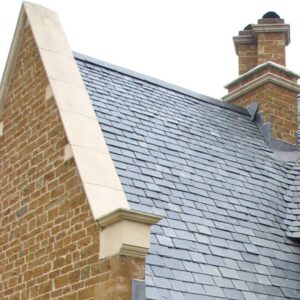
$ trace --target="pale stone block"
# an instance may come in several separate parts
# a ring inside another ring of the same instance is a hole
[[[28,28],[26,27],[30,26],[28,19],[25,20],[24,28]]]
[[[78,146],[72,145],[75,160],[81,177],[84,183],[88,183],[98,185],[110,187],[121,191],[121,184],[112,160],[109,154]]]
[[[28,17],[29,22],[31,26],[34,37],[38,47],[49,51],[56,52],[68,57],[73,57],[72,53],[69,46],[66,36],[63,31],[60,21],[56,13],[50,10],[38,5],[26,2],[24,2],[24,8]]]
[[[48,100],[52,98],[53,97],[53,93],[50,85],[48,85],[46,89],[45,95],[45,99]]]
[[[138,256],[142,257],[146,255],[150,246],[150,226],[148,225],[127,220],[123,220],[113,224],[101,231],[100,236],[100,259],[116,254],[124,254],[131,256]],[[121,252],[125,250],[125,253]]]
[[[96,185],[85,183],[84,188],[95,220],[96,220],[106,214],[119,208],[124,208],[129,209],[129,205],[123,190],[119,190],[104,186]]]
[[[125,209],[118,209],[108,214],[103,216],[97,220],[99,226],[101,230],[100,237],[100,259],[111,256],[116,254],[128,256],[145,257],[150,247],[150,226],[160,221],[162,217],[157,215]]]
[[[70,144],[90,148],[102,152],[107,153],[108,155],[109,151],[105,141],[98,122],[96,119],[89,118],[75,113],[61,110],[60,112],[62,121]]]
[[[52,79],[50,82],[57,105],[59,109],[65,110],[76,113],[93,118],[96,118],[96,116],[87,92],[84,87],[57,80]]]
[[[74,157],[72,149],[70,144],[67,144],[64,149],[64,162],[66,162],[70,160],[70,159]]]
[[[63,81],[71,83],[80,86],[85,87],[83,82],[75,61],[74,58],[67,57],[58,53],[42,49],[39,49],[41,58],[46,72],[49,78]]]

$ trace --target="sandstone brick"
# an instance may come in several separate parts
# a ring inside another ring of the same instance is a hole
[[[78,294],[78,300],[81,300],[93,298],[95,295],[95,288],[93,287],[89,287],[79,291]]]
[[[60,288],[68,284],[68,277],[67,275],[63,275],[61,276],[60,276],[54,279],[55,288],[59,289]]]

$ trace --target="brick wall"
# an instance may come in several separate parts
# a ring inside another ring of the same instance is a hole
[[[263,33],[257,34],[257,65],[258,65],[267,61],[272,61],[281,65],[285,66],[286,63],[285,58],[285,48],[286,44],[285,37],[285,33],[281,33],[280,32],[276,33]]]
[[[259,111],[263,112],[264,119],[264,123],[268,122],[272,122],[272,138],[278,139],[293,144],[297,144],[297,136],[298,124],[296,92],[288,90],[273,83],[266,83],[230,102],[231,103],[242,107],[246,107],[252,103],[259,102]]]
[[[112,286],[113,281],[118,281],[123,297],[115,293],[112,297],[108,296],[104,299],[130,299],[130,277],[144,279],[144,260],[122,257],[110,258],[103,262],[99,262],[99,230],[93,218],[73,159],[64,163],[64,147],[67,141],[54,99],[45,100],[45,92],[48,82],[30,28],[28,26],[23,33],[4,108],[0,118],[4,125],[4,134],[0,139],[0,296],[1,300],[16,299],[103,299],[103,285],[108,291]],[[122,272],[123,268],[128,269],[128,265],[133,266],[127,273]]]
[[[239,61],[238,63],[239,71],[239,75],[241,75],[245,73],[253,68],[257,66],[257,46],[256,44],[252,44],[248,43],[250,44],[241,44],[237,46],[237,53]]]

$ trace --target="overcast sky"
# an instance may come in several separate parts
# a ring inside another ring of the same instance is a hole
[[[295,0],[205,0],[67,0],[36,0],[35,2],[47,7],[57,12],[72,49],[76,51],[189,89],[204,94],[218,98],[227,93],[223,86],[230,81],[237,77],[237,57],[235,53],[232,38],[249,23],[255,23],[267,11],[275,11],[291,25],[291,43],[287,48],[287,67],[296,72],[300,72],[300,30],[299,1]],[[0,0],[0,72],[1,78],[16,24],[22,1],[18,0]]]

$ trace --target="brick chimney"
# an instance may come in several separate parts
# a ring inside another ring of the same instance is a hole
[[[266,140],[270,145],[279,148],[288,150],[296,147],[298,142],[297,135],[298,124],[297,109],[297,96],[300,91],[300,86],[296,83],[300,76],[284,67],[286,63],[285,48],[290,43],[290,26],[274,12],[268,12],[255,24],[248,25],[233,38],[235,48],[239,61],[239,77],[225,86],[228,90],[228,94],[222,98],[223,100],[246,108],[257,103],[258,112],[256,115],[256,123],[260,124],[260,128],[263,133]]]

